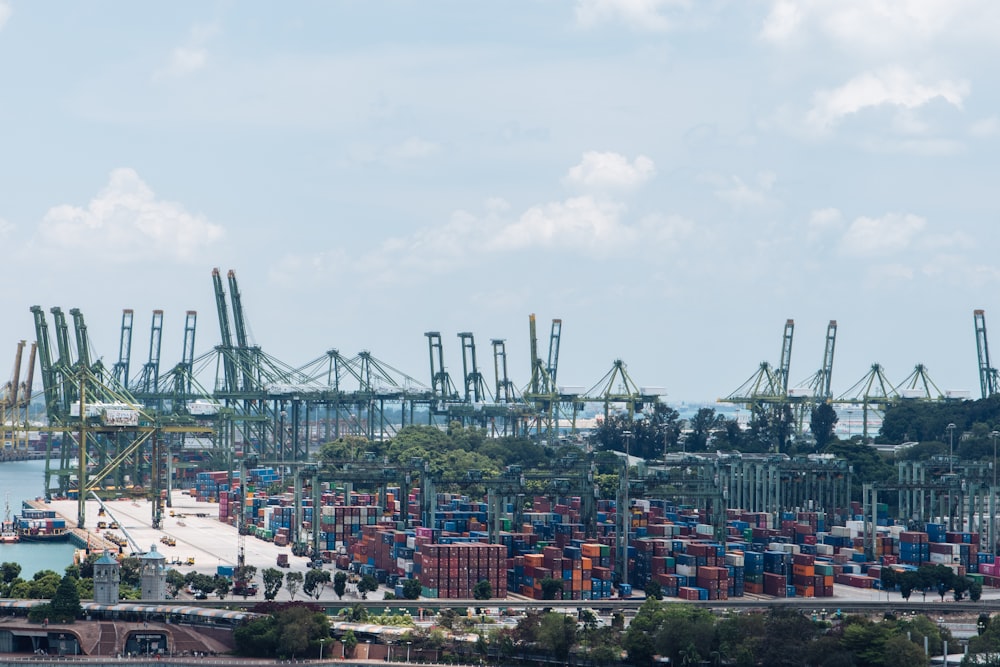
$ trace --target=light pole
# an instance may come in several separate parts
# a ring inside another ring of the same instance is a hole
[[[954,530],[953,523],[953,512],[951,488],[954,483],[952,476],[953,470],[953,442],[954,438],[953,436],[956,425],[953,423],[949,423],[946,428],[949,434],[949,478],[948,507],[948,530]]]
[[[621,566],[622,576],[622,583],[627,585],[629,581],[628,572],[628,536],[630,527],[631,519],[629,508],[629,489],[630,445],[632,433],[629,429],[622,432],[625,444],[624,478],[623,493],[623,506],[619,511],[623,514],[624,518],[621,523],[622,527],[622,562]]]
[[[387,662],[391,662],[391,654],[392,642],[391,640],[387,640],[387,656],[386,660]]]
[[[407,648],[406,658],[406,662],[409,663],[410,661],[410,647],[412,642],[407,640],[406,644]]]
[[[320,645],[319,654],[319,660],[322,661],[323,659],[323,652],[324,646],[326,639],[322,637],[319,641]]]
[[[993,443],[993,483],[990,496],[990,535],[991,541],[990,546],[994,553],[997,545],[997,530],[995,513],[996,507],[997,471],[997,439],[1000,435],[1000,431],[995,430],[990,433]]]
[[[946,428],[949,433],[949,473],[953,473],[953,436],[956,425],[953,423],[949,423]]]

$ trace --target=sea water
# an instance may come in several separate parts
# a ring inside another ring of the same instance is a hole
[[[21,567],[20,577],[27,580],[32,578],[35,573],[42,570],[51,570],[62,576],[67,566],[72,564],[75,547],[70,541],[51,543],[34,543],[26,542],[10,544],[0,544],[0,563],[7,562],[18,563]],[[33,460],[0,462],[0,511],[5,510],[8,503],[12,517],[20,512],[23,500],[33,500],[43,495],[45,460]],[[67,524],[74,525],[73,517],[67,517]]]

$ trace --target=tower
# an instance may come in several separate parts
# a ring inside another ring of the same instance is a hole
[[[94,599],[96,604],[112,605],[117,604],[119,599],[120,565],[106,549],[103,554],[93,565]]]
[[[139,557],[140,564],[141,598],[145,600],[166,600],[166,558],[158,552],[154,543],[149,551]]]

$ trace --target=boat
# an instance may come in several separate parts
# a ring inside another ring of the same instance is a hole
[[[66,525],[66,520],[57,516],[55,510],[35,509],[25,504],[20,514],[15,516],[14,520],[16,533],[22,542],[55,542],[68,541],[70,534]]]
[[[0,526],[0,543],[15,543],[21,541],[16,529],[16,525],[11,517],[9,499],[9,491],[5,496],[5,510],[4,517]]]

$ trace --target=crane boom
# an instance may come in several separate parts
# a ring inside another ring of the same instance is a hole
[[[832,398],[831,381],[837,329],[837,324],[836,320],[830,320],[827,331],[823,362],[822,379],[822,398],[828,400]]]

